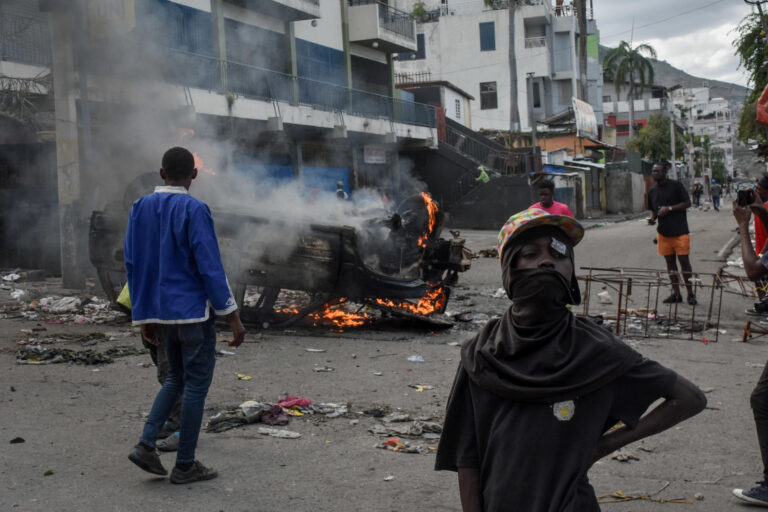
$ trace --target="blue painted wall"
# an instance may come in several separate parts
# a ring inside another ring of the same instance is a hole
[[[346,86],[344,52],[296,38],[297,65],[297,72],[299,77]]]

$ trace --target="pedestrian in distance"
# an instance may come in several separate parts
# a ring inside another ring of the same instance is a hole
[[[565,215],[571,217],[575,217],[567,204],[555,201],[554,200],[554,194],[555,186],[553,181],[544,179],[536,184],[539,201],[528,208],[539,208],[551,214],[560,215]]]
[[[687,290],[687,302],[691,305],[697,304],[691,281],[693,273],[689,257],[690,251],[690,239],[686,211],[691,205],[689,196],[685,188],[679,181],[668,179],[666,162],[660,161],[653,166],[652,175],[656,185],[648,191],[647,204],[651,214],[648,223],[654,226],[658,220],[657,235],[658,254],[664,257],[672,285],[672,294],[662,301],[666,304],[682,302],[677,264],[678,260],[682,271],[683,283]]]
[[[350,197],[344,189],[344,184],[342,181],[338,181],[337,183],[336,198],[343,201],[348,199]]]
[[[586,474],[595,462],[626,445],[669,428],[703,410],[707,401],[703,393],[693,384],[671,370],[645,358],[591,319],[575,317],[567,305],[580,303],[581,296],[575,274],[574,247],[583,238],[583,228],[575,219],[531,208],[510,217],[500,231],[498,247],[504,287],[512,303],[502,317],[490,320],[476,336],[462,345],[461,359],[447,405],[444,427],[438,447],[435,469],[457,471],[461,504],[464,512],[520,510],[527,512],[599,512],[598,500]],[[660,398],[664,401],[645,415],[646,410]]]
[[[755,505],[768,506],[768,365],[767,363],[750,397],[750,403],[753,413],[761,456],[763,463],[763,479],[750,489],[735,489],[731,492],[742,501]],[[736,200],[733,204],[733,214],[739,228],[741,251],[745,272],[750,280],[757,281],[768,277],[768,253],[755,254],[748,230],[751,213],[755,214],[764,225],[768,225],[768,212],[759,194],[753,192],[751,196],[752,202],[747,206],[740,206]]]
[[[692,190],[694,201],[694,206],[698,208],[701,204],[701,197],[703,193],[703,186],[699,183],[695,183],[693,186],[693,190]]]
[[[712,184],[710,188],[710,196],[714,209],[719,212],[721,195],[722,191],[722,187],[713,179]]]
[[[125,237],[124,256],[131,298],[133,323],[140,325],[143,338],[150,343],[164,346],[168,364],[168,377],[157,395],[138,443],[129,455],[129,459],[145,471],[162,476],[168,473],[161,463],[156,447],[157,437],[178,397],[182,396],[178,451],[170,479],[171,483],[182,484],[215,478],[218,472],[196,461],[195,452],[202,421],[204,404],[214,371],[216,338],[215,315],[227,316],[233,335],[230,346],[239,346],[244,339],[245,331],[237,313],[237,307],[223,268],[211,213],[207,205],[189,195],[189,188],[197,175],[193,155],[186,149],[174,146],[163,155],[160,173],[166,185],[157,187],[154,192],[137,200],[132,206]]]

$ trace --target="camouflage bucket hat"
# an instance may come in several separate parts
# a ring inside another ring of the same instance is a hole
[[[551,226],[559,228],[565,233],[573,246],[577,245],[582,239],[584,234],[584,230],[581,224],[573,218],[568,216],[550,214],[544,210],[537,208],[529,208],[511,216],[503,226],[500,231],[498,237],[498,247],[499,258],[501,259],[503,250],[509,242],[518,237],[523,233],[537,227],[547,226]]]

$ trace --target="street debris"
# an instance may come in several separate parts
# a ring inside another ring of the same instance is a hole
[[[410,453],[423,453],[427,450],[422,446],[412,446],[409,441],[403,440],[398,437],[391,437],[376,445],[375,447],[395,452]]]
[[[387,481],[392,481],[396,478],[392,475],[388,475],[382,480]]]
[[[494,247],[493,248],[481,249],[477,253],[473,254],[473,258],[477,259],[478,258],[498,258],[498,249]]]
[[[603,291],[597,294],[597,296],[600,304],[611,304],[613,301],[608,291]]]
[[[496,291],[491,294],[491,297],[496,298],[507,298],[507,294],[505,289],[503,288],[498,288]]]
[[[620,449],[613,453],[611,457],[613,460],[617,460],[620,462],[628,463],[632,461],[632,460],[639,461],[639,457],[638,457],[628,450],[624,449]]]
[[[301,437],[301,434],[297,432],[287,430],[270,428],[266,427],[258,427],[258,433],[278,438],[289,439],[296,439]]]
[[[79,351],[70,349],[56,348],[43,348],[40,346],[25,346],[16,351],[16,364],[46,365],[44,364],[71,363],[87,365],[107,364],[112,363],[114,358],[135,355],[142,355],[148,352],[146,349],[129,346],[120,346],[108,349],[104,353],[88,349]]]
[[[319,373],[326,372],[334,372],[335,370],[334,368],[326,366],[314,366],[312,370],[315,372]]]
[[[252,378],[251,376],[240,373],[237,373],[236,375],[236,379],[239,380],[251,380]]]
[[[425,384],[410,384],[407,386],[416,390],[416,392],[423,392],[427,390],[432,390],[433,386]]]
[[[309,348],[305,348],[305,352],[316,353],[323,353],[327,351],[324,349]]]
[[[10,442],[10,444],[18,444],[26,442],[24,441],[26,440],[20,437],[15,437],[17,438],[13,438]]]
[[[407,360],[411,362],[417,362],[421,363],[425,362],[424,358],[420,355],[412,355],[408,357]]]

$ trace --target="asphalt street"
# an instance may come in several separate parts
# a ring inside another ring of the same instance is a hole
[[[16,318],[0,318],[0,444],[0,510],[222,511],[375,511],[460,510],[455,473],[433,472],[435,440],[415,436],[410,443],[423,447],[423,453],[401,453],[375,448],[383,439],[369,431],[382,421],[369,413],[373,409],[408,413],[412,418],[440,421],[459,358],[457,343],[471,336],[489,316],[507,308],[507,298],[494,296],[501,283],[497,259],[480,257],[460,280],[447,309],[451,313],[466,313],[466,320],[445,331],[393,322],[340,332],[309,328],[249,332],[245,345],[219,358],[204,418],[249,399],[274,402],[290,393],[315,401],[348,404],[349,414],[340,418],[294,417],[286,428],[302,435],[297,439],[282,439],[259,434],[255,424],[220,433],[202,433],[197,457],[221,471],[219,479],[180,487],[140,471],[127,460],[158,386],[148,355],[125,356],[103,366],[16,364],[14,353],[18,341],[30,336],[23,329],[43,328],[48,335],[87,335],[97,331],[117,334],[120,342],[140,346],[136,331],[126,322],[109,325],[48,324]],[[630,501],[606,497],[601,510],[616,512],[670,510],[721,511],[742,509],[729,494],[733,487],[748,487],[761,478],[761,466],[748,398],[766,360],[766,338],[740,342],[748,299],[728,294],[723,301],[719,343],[711,340],[712,329],[693,340],[637,337],[627,339],[637,350],[686,376],[706,391],[710,405],[700,415],[674,429],[625,448],[624,461],[608,457],[594,465],[589,476],[599,496],[622,492]],[[642,218],[590,228],[576,252],[577,266],[665,268],[653,242],[654,230]],[[722,212],[692,211],[689,215],[693,243],[692,262],[695,272],[714,272],[724,263],[716,255],[732,237],[735,225],[728,206]],[[495,246],[496,232],[464,232],[474,250]],[[0,304],[13,304],[8,291],[0,290]],[[673,499],[691,500],[692,504],[661,503]],[[161,456],[170,469],[173,454]],[[709,299],[701,296],[703,309]],[[408,359],[420,355],[423,362]]]

